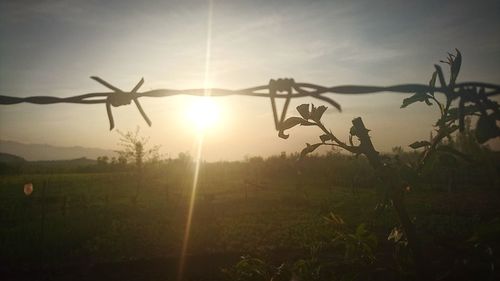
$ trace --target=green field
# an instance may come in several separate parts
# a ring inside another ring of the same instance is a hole
[[[309,171],[298,176],[287,165],[288,161],[273,165],[235,162],[202,165],[196,196],[188,253],[194,260],[187,263],[187,274],[225,276],[219,269],[232,267],[245,255],[258,258],[269,265],[294,264],[299,260],[312,261],[315,255],[328,255],[327,259],[337,263],[336,270],[363,265],[361,273],[376,270],[384,272],[385,280],[411,278],[411,261],[403,245],[387,239],[393,228],[400,224],[390,206],[382,206],[384,196],[374,188],[349,180],[348,169],[334,176],[325,171]],[[17,279],[19,272],[32,272],[33,267],[54,279],[64,279],[68,271],[80,272],[82,265],[96,269],[104,264],[113,264],[104,268],[114,274],[124,274],[142,262],[148,264],[141,267],[153,272],[149,279],[161,279],[174,273],[159,270],[176,263],[181,252],[192,184],[192,165],[159,165],[145,170],[141,181],[133,171],[119,171],[102,173],[56,173],[5,175],[0,179],[0,248],[3,271]],[[476,246],[492,248],[493,254],[486,262],[479,252],[478,265],[487,267],[484,272],[489,277],[488,265],[498,263],[500,228],[499,187],[462,186],[451,192],[423,185],[407,192],[407,204],[428,255],[436,265],[445,269],[452,266],[462,255],[473,262]],[[344,220],[341,233],[352,234],[361,225],[376,241],[369,257],[365,251],[346,254],[347,244],[332,244],[340,229],[328,219],[332,214]],[[34,192],[29,196],[23,195],[24,182],[33,182]],[[94,270],[92,280],[106,275]],[[159,262],[163,266],[151,266],[154,261]],[[137,280],[148,280],[147,274]],[[351,165],[364,166],[361,162]],[[209,264],[209,270],[201,266]],[[205,258],[196,262],[196,257]]]

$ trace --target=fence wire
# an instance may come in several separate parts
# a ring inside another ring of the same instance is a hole
[[[0,95],[0,105],[10,105],[22,103],[44,104],[70,103],[79,104],[105,104],[111,131],[115,125],[111,107],[130,105],[133,101],[148,126],[153,124],[140,104],[139,99],[145,97],[156,98],[183,95],[221,97],[228,96],[247,96],[269,98],[271,102],[276,130],[278,130],[285,119],[289,103],[291,99],[308,97],[326,102],[341,112],[341,105],[326,94],[344,94],[353,95],[391,92],[407,94],[412,93],[425,93],[429,92],[455,96],[457,99],[464,90],[480,93],[485,98],[500,94],[500,85],[478,82],[471,82],[457,83],[450,87],[437,87],[421,84],[406,84],[386,86],[343,85],[329,87],[308,83],[299,83],[291,79],[273,79],[266,85],[234,90],[216,88],[208,89],[185,89],[181,90],[167,89],[159,89],[142,92],[137,92],[143,84],[145,79],[141,79],[131,91],[125,91],[96,76],[90,77],[112,91],[91,93],[67,97],[41,96],[19,97]],[[276,99],[285,99],[284,105],[279,116],[276,106]]]

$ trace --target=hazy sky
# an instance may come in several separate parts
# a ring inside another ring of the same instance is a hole
[[[433,71],[433,64],[446,57],[446,52],[459,48],[464,56],[460,81],[477,80],[500,84],[500,1],[212,1],[209,84],[214,87],[235,89],[267,84],[270,78],[292,77],[297,81],[324,85],[357,84],[387,85],[407,82],[427,83]],[[208,1],[10,1],[0,0],[0,94],[15,96],[48,95],[60,97],[107,90],[88,77],[95,74],[123,89],[130,89],[143,76],[146,81],[142,90],[161,88],[180,89],[204,87],[210,5]],[[315,143],[319,132],[311,128],[293,129],[288,140],[279,139],[275,131],[269,100],[262,98],[229,97],[216,99],[221,111],[221,121],[206,134],[203,153],[206,160],[228,160],[241,159],[246,155],[266,155],[300,151],[305,142]],[[20,105],[0,106],[0,138],[31,143],[45,143],[57,145],[115,148],[119,137],[116,132],[110,132],[104,105]],[[407,145],[418,139],[426,139],[437,116],[435,110],[419,104],[406,109],[398,108],[405,96],[396,94],[379,94],[358,97],[330,95],[344,107],[342,114],[330,110],[325,119],[329,127],[342,139],[346,139],[351,118],[362,116],[371,132],[375,146],[384,152],[397,145]],[[179,152],[190,151],[194,155],[195,131],[184,113],[194,97],[175,97],[159,99],[142,99],[141,103],[154,123],[149,129],[134,106],[113,109],[117,129],[124,131],[140,126],[143,134],[151,137],[150,143],[161,145],[164,155],[175,157]],[[293,100],[293,106],[312,100]]]

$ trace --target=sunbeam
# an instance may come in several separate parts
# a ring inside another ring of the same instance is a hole
[[[202,153],[203,139],[203,132],[204,131],[200,130],[197,139],[197,151],[195,161],[195,167],[190,199],[187,219],[186,221],[185,232],[183,240],[181,255],[179,265],[178,277],[177,281],[182,281],[187,251],[190,234],[191,224],[194,210],[194,206],[196,197],[196,191],[198,182],[198,178],[200,167]]]
[[[203,140],[205,131],[201,128],[199,128],[197,136],[197,151],[195,161],[195,168],[189,206],[184,235],[178,272],[178,281],[182,281],[185,268],[186,256],[189,243],[190,233],[194,208],[198,178],[202,156]],[[205,91],[204,94],[205,98],[211,95],[209,82],[210,78],[210,69],[211,47],[212,28],[213,6],[212,0],[210,0],[208,9],[207,30],[205,61],[204,86]]]

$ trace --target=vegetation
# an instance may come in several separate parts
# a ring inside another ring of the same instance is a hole
[[[372,179],[376,176],[365,159],[334,152],[305,158],[299,175],[293,168],[300,155],[281,155],[267,158],[255,157],[243,162],[202,163],[189,251],[190,255],[201,259],[188,263],[190,270],[186,275],[208,274],[202,265],[211,260],[214,278],[235,277],[241,273],[237,264],[239,256],[260,260],[273,275],[280,265],[282,274],[306,276],[318,272],[320,280],[336,280],[355,272],[361,280],[376,273],[385,280],[401,280],[412,276],[412,264],[404,236],[398,236],[398,220]],[[18,274],[22,268],[37,268],[43,255],[42,263],[55,279],[64,279],[64,274],[84,274],[84,265],[115,264],[107,269],[107,276],[132,270],[156,272],[151,280],[175,277],[175,265],[173,272],[162,272],[159,266],[129,268],[128,262],[152,263],[175,264],[181,245],[193,168],[188,156],[183,156],[145,167],[141,197],[133,204],[136,191],[135,169],[109,171],[95,163],[89,167],[105,169],[99,172],[59,173],[47,172],[3,176],[0,181],[1,263]],[[461,177],[450,194],[445,179],[437,177],[421,178],[418,188],[411,189],[406,202],[409,213],[416,218],[415,223],[428,258],[444,269],[452,269],[455,262],[468,258],[471,267],[479,265],[484,276],[491,276],[490,264],[498,261],[498,209],[498,187],[489,184],[490,175],[487,169],[458,166],[456,174]],[[33,181],[34,193],[25,197],[21,186],[27,181]],[[45,230],[41,238],[42,209],[45,210]],[[482,256],[487,247],[492,248],[493,256]],[[412,157],[413,152],[402,152],[401,158]],[[500,160],[498,153],[491,153],[495,164]],[[363,179],[359,181],[359,171],[365,171]],[[100,278],[102,272],[96,271],[94,279]],[[494,178],[499,181],[498,165]],[[224,276],[219,268],[226,268]]]

